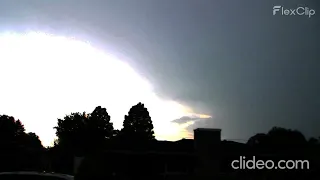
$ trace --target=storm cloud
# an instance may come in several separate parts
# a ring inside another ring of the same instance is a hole
[[[320,104],[320,79],[319,18],[320,6],[317,0],[307,1],[230,1],[194,0],[155,1],[145,0],[67,1],[18,1],[9,0],[0,2],[0,21],[2,30],[15,29],[44,29],[51,32],[78,37],[89,41],[96,46],[104,50],[115,52],[152,83],[158,95],[166,99],[178,101],[191,107],[198,113],[211,115],[212,118],[183,117],[172,121],[176,123],[195,122],[186,128],[191,132],[195,128],[199,127],[222,128],[222,133],[225,138],[234,139],[245,139],[259,132],[265,132],[273,126],[280,126],[300,130],[308,136],[319,136],[320,116],[319,112]],[[310,18],[303,16],[272,16],[272,7],[278,5],[290,8],[301,6],[307,6],[316,10],[316,15]]]
[[[211,121],[212,117],[208,116],[209,117],[202,117],[198,115],[194,115],[192,116],[184,116],[178,119],[173,120],[172,122],[174,123],[181,124],[185,124],[191,122],[195,122],[201,120],[206,120],[210,119]]]

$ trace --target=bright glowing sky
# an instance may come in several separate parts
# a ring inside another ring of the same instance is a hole
[[[151,83],[139,75],[129,65],[117,58],[117,52],[104,52],[100,51],[90,44],[75,39],[36,32],[30,32],[25,34],[9,33],[4,33],[0,34],[0,80],[1,84],[0,101],[0,114],[7,114],[21,120],[25,126],[26,130],[34,132],[39,136],[44,146],[51,145],[55,137],[55,132],[53,128],[57,122],[57,118],[62,118],[67,114],[74,112],[91,112],[98,105],[106,107],[115,128],[120,130],[124,118],[131,106],[141,102],[145,104],[149,111],[155,127],[155,131],[157,139],[175,140],[189,136],[184,129],[186,126],[171,123],[172,120],[185,116],[194,115],[198,115],[189,107],[185,107],[177,102],[161,99],[154,93]],[[206,115],[199,115],[200,118],[209,116]]]

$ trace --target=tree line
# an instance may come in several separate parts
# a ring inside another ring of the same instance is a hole
[[[70,164],[73,160],[72,157],[77,156],[83,156],[95,154],[108,149],[118,149],[135,150],[148,147],[147,145],[156,141],[155,139],[152,120],[146,107],[140,102],[130,108],[128,114],[124,116],[123,126],[121,130],[114,129],[113,124],[110,120],[110,116],[105,108],[98,106],[90,113],[82,112],[77,112],[71,113],[62,118],[57,120],[57,124],[54,128],[56,131],[57,138],[53,147],[43,147],[39,138],[34,132],[26,132],[24,126],[21,121],[7,115],[0,115],[0,157],[1,155],[0,171],[6,170],[31,168],[32,169],[51,169],[43,165],[48,161],[55,166],[54,170],[58,172],[72,172],[72,169],[66,170],[69,166],[66,158],[70,158]],[[278,151],[282,147],[319,147],[319,138],[312,138],[308,139],[299,131],[279,127],[275,127],[266,133],[259,133],[251,137],[246,144],[259,149],[267,149],[274,146]],[[21,165],[21,162],[28,162],[28,164]],[[45,159],[49,157],[49,161]]]
[[[123,123],[123,128],[119,130],[114,129],[113,124],[110,120],[110,116],[105,108],[98,106],[90,113],[82,112],[84,113],[77,112],[67,115],[63,118],[57,120],[57,125],[55,128],[57,138],[54,143],[54,146],[60,146],[65,149],[78,150],[85,152],[103,147],[109,141],[113,141],[118,140],[130,142],[143,143],[149,142],[155,140],[152,120],[146,107],[141,102],[131,107],[127,115],[125,115]],[[0,136],[2,145],[7,147],[14,144],[21,146],[24,146],[32,148],[37,148],[42,147],[41,142],[36,134],[31,132],[27,134],[24,127],[20,120],[17,120],[13,117],[6,115],[0,115]]]
[[[2,160],[0,164],[0,171],[22,169],[52,169],[44,166],[45,161],[56,164],[54,169],[58,171],[64,171],[69,172],[72,170],[66,170],[68,162],[72,163],[70,158],[75,155],[82,156],[93,154],[98,151],[115,146],[123,145],[127,148],[139,147],[155,140],[152,120],[146,107],[141,102],[131,107],[127,115],[125,115],[122,129],[118,130],[114,129],[113,124],[110,120],[110,116],[105,108],[98,106],[90,113],[82,112],[71,113],[62,118],[57,120],[57,124],[54,128],[56,131],[57,138],[54,143],[54,147],[43,147],[39,138],[35,133],[31,132],[27,133],[21,121],[11,116],[5,115],[0,115],[0,155]]]
[[[146,107],[141,103],[132,106],[127,115],[125,115],[122,129],[118,130],[114,129],[113,124],[110,120],[110,116],[105,108],[98,106],[90,113],[72,113],[66,116],[62,119],[58,119],[58,123],[56,127],[54,127],[56,130],[57,141],[55,142],[55,146],[58,145],[70,150],[80,150],[80,153],[88,153],[103,148],[111,142],[127,142],[126,144],[131,142],[138,143],[147,143],[155,139],[152,120]]]
[[[110,116],[105,108],[98,106],[90,113],[82,112],[71,113],[63,118],[57,120],[57,126],[54,127],[57,138],[54,143],[54,146],[58,146],[68,150],[77,151],[84,153],[90,152],[104,147],[111,142],[122,142],[122,144],[128,144],[147,143],[155,140],[152,120],[146,107],[140,101],[139,103],[131,107],[127,115],[124,116],[123,127],[119,130],[114,129]],[[21,121],[7,115],[0,115],[0,142],[2,147],[15,147],[36,148],[41,149],[43,147],[39,138],[35,133],[31,132],[27,133]],[[248,145],[263,147],[274,146],[287,146],[311,144],[319,144],[319,138],[315,138],[313,137],[307,140],[303,134],[296,130],[287,129],[279,127],[274,127],[267,133],[259,133],[251,137],[247,142]]]
[[[21,122],[20,120],[16,120],[12,117],[7,115],[1,115],[0,118],[0,137],[1,149],[3,150],[7,147],[14,147],[35,148],[41,148],[43,147],[39,138],[35,133],[31,132],[27,133],[25,130],[24,126]]]

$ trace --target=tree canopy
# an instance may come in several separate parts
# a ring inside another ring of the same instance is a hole
[[[109,139],[113,137],[113,130],[114,132],[113,124],[114,123],[110,122],[110,117],[108,113],[107,112],[106,108],[101,108],[103,107],[99,106],[94,109],[94,111],[89,115],[88,120],[89,118],[88,125],[88,130],[89,132],[93,132],[93,137],[101,138],[105,139]]]
[[[274,127],[268,131],[269,132],[265,134],[263,133],[259,133],[253,136],[248,140],[247,144],[251,145],[252,146],[263,148],[270,148],[274,147],[278,148],[287,147],[295,147],[302,146],[306,145],[308,141],[306,139],[302,133],[296,130],[287,129],[279,127]]]
[[[139,141],[148,141],[153,140],[155,139],[152,121],[148,111],[140,101],[137,105],[132,106],[132,107],[129,111],[128,115],[125,115],[125,118],[123,122],[123,127],[121,131],[121,135],[124,139],[128,140]]]
[[[66,115],[63,119],[58,119],[58,125],[55,127],[58,140],[57,139],[58,144],[66,148],[76,149],[86,151],[90,151],[100,147],[104,145],[105,141],[113,136],[113,125],[110,121],[110,117],[107,112],[105,107],[97,106],[91,114],[82,113],[76,112],[78,113],[71,113],[70,115]]]
[[[293,146],[291,145],[296,145],[301,146],[299,145],[304,145],[307,141],[303,134],[299,131],[295,130],[287,129],[279,127],[273,127],[268,133],[271,139],[271,141],[273,144],[274,145],[288,145]]]
[[[0,133],[1,143],[13,143],[18,141],[22,139],[20,138],[25,134],[25,130],[24,126],[21,122],[20,120],[15,120],[14,117],[6,115],[1,115],[0,118]]]
[[[39,138],[36,134],[31,132],[27,133],[26,134],[24,126],[20,120],[16,120],[14,117],[6,115],[0,115],[0,156],[1,160],[0,165],[0,171],[22,170],[25,168],[29,168],[29,169],[41,167],[41,153],[44,152],[44,149]]]
[[[22,124],[20,120],[15,120],[15,118],[11,116],[5,115],[0,115],[0,143],[5,146],[12,147],[18,147],[18,146],[22,147],[38,149],[44,148],[43,147],[39,138],[36,134],[31,132],[27,133],[25,131],[24,125]]]

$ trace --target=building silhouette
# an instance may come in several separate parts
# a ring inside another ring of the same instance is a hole
[[[144,150],[129,150],[119,149],[107,150],[100,154],[90,157],[74,157],[74,171],[81,171],[80,167],[84,162],[86,158],[92,160],[89,166],[96,170],[90,173],[100,176],[99,172],[105,172],[107,168],[116,179],[138,179],[169,180],[173,179],[196,180],[219,179],[223,180],[240,179],[291,179],[291,180],[304,178],[313,179],[319,178],[318,172],[320,159],[318,153],[313,153],[307,148],[304,149],[304,153],[296,154],[296,150],[288,149],[283,153],[277,153],[273,150],[256,148],[244,143],[235,142],[221,139],[221,129],[215,129],[199,128],[194,130],[194,139],[183,139],[174,142],[166,141],[156,141],[151,144]],[[286,170],[280,171],[276,170],[238,169],[233,169],[231,165],[232,161],[237,160],[242,157],[254,157],[263,161],[272,160],[275,162],[282,159],[309,159],[312,166],[309,170]],[[313,148],[312,152],[316,152]]]

